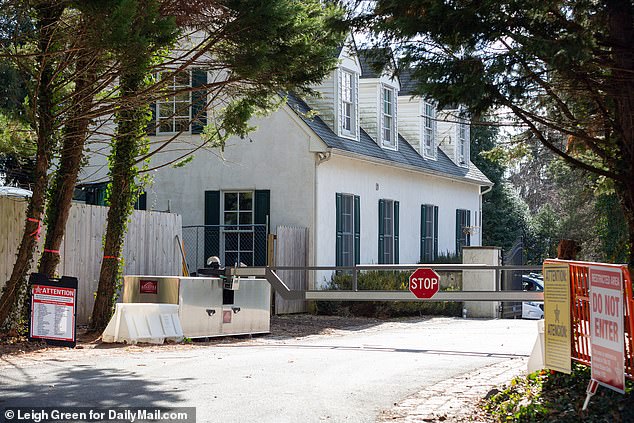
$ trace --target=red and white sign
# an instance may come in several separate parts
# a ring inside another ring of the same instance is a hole
[[[42,285],[32,285],[31,333],[31,338],[42,338],[59,340],[64,341],[74,341],[75,337],[75,314],[76,290],[72,288],[57,287]]]
[[[139,288],[141,294],[157,294],[158,292],[158,281],[156,280],[140,280]]]
[[[624,366],[624,330],[623,279],[622,270],[608,267],[591,266],[589,270],[591,348],[591,377],[602,385],[624,394],[625,383]]]
[[[413,272],[409,279],[409,289],[417,298],[424,299],[430,299],[439,291],[439,276],[432,268],[419,268]]]

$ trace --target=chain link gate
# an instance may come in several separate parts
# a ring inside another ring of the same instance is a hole
[[[197,272],[197,270],[206,266],[207,259],[212,256],[217,256],[220,260],[222,266],[232,267],[238,264],[242,263],[248,266],[265,266],[267,262],[267,229],[266,224],[252,224],[250,225],[199,225],[183,226],[183,243],[185,256],[188,268],[191,273]]]

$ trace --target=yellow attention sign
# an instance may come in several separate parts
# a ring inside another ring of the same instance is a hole
[[[570,273],[568,264],[550,263],[543,264],[544,288],[544,322],[545,354],[544,361],[546,368],[569,374],[571,373],[571,337],[570,298]]]

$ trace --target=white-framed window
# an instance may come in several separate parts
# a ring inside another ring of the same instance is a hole
[[[356,127],[357,103],[356,99],[357,95],[357,80],[355,74],[345,70],[341,70],[341,118],[340,127],[342,135],[356,136],[357,131]]]
[[[465,167],[468,163],[468,136],[468,129],[466,120],[461,118],[458,124],[458,143],[457,147],[458,151],[458,162]]]
[[[395,96],[395,92],[393,88],[385,86],[382,87],[381,130],[382,146],[395,149],[396,147],[396,117]]]
[[[424,100],[422,108],[422,133],[423,139],[422,141],[423,155],[428,158],[436,158],[436,146],[435,142],[436,132],[436,109],[434,104]]]
[[[189,132],[190,128],[191,112],[191,89],[192,85],[191,76],[191,72],[188,71],[175,73],[166,71],[159,73],[158,78],[162,80],[168,79],[165,89],[170,93],[156,102],[156,123],[157,133],[168,133]]]
[[[254,231],[253,227],[254,211],[254,195],[253,191],[228,191],[223,193],[223,231],[222,242],[224,243],[225,259],[225,264],[232,267],[236,263],[243,263],[252,267],[254,258]]]

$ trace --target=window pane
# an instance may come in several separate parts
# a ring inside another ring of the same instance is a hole
[[[188,92],[179,92],[175,94],[175,101],[180,102],[184,102],[188,104],[190,101],[190,93]]]
[[[174,76],[174,82],[176,86],[186,86],[190,85],[190,74],[187,70],[186,72],[180,72]]]
[[[226,211],[237,211],[238,209],[238,194],[236,193],[225,193],[224,203],[224,207]]]
[[[188,132],[189,130],[189,118],[184,118],[186,119],[175,119],[174,125],[175,131],[176,132]]]
[[[252,224],[252,212],[248,211],[250,212],[240,212],[239,215],[239,223],[242,225],[246,224],[248,225]]]
[[[251,192],[241,192],[239,195],[239,207],[241,211],[248,211],[252,210],[252,201],[253,193]]]
[[[236,212],[226,212],[225,214],[225,218],[224,223],[230,225],[234,225],[238,224],[238,213]]]
[[[172,116],[173,114],[173,105],[168,103],[167,104],[163,103],[159,103],[158,106],[159,112],[158,114],[160,118],[168,118]]]
[[[172,132],[174,131],[173,126],[171,122],[172,121],[168,122],[161,121],[160,125],[159,126],[159,132]]]

